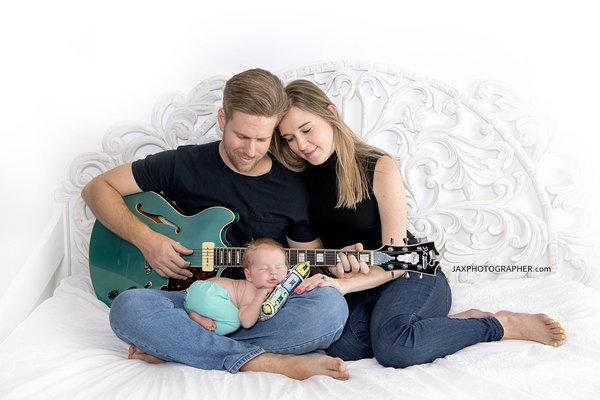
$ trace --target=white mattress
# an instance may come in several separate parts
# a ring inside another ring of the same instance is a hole
[[[453,312],[475,307],[491,311],[506,309],[528,312],[544,312],[562,322],[568,336],[566,344],[558,349],[525,341],[508,341],[478,344],[430,364],[402,369],[383,368],[373,358],[349,363],[350,380],[343,382],[324,377],[316,377],[300,382],[279,375],[263,373],[239,373],[235,375],[219,371],[205,371],[173,363],[151,365],[141,361],[127,359],[128,346],[113,335],[108,322],[108,308],[94,297],[88,280],[83,277],[71,277],[64,280],[53,296],[37,308],[0,346],[0,399],[49,398],[71,399],[88,398],[133,399],[174,398],[207,399],[276,399],[298,398],[314,400],[389,398],[434,399],[456,398],[461,399],[600,399],[600,292],[576,282],[563,281],[557,276],[538,279],[500,280],[476,285],[453,285],[454,303]]]

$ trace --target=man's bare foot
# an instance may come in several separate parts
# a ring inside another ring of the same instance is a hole
[[[217,327],[215,322],[211,318],[203,316],[193,311],[189,313],[189,317],[204,328],[210,331],[215,331]]]
[[[340,380],[346,380],[350,377],[345,364],[342,359],[319,354],[301,355],[283,355],[267,353],[263,353],[248,362],[242,366],[241,371],[267,372],[282,374],[293,379],[304,380],[316,375],[325,375]]]
[[[560,324],[544,314],[536,314],[516,313],[504,310],[498,312],[494,315],[504,328],[504,335],[502,340],[510,339],[529,340],[557,347],[563,344],[566,338],[564,330]]]
[[[128,358],[131,359],[137,359],[145,361],[152,364],[157,364],[164,363],[165,361],[151,355],[145,353],[140,349],[133,345],[130,345],[129,350],[129,354]]]
[[[494,314],[490,312],[486,312],[478,309],[471,309],[458,313],[447,316],[450,318],[458,319],[477,318],[484,318],[494,316]]]

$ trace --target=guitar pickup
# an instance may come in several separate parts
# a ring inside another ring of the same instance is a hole
[[[214,272],[214,256],[215,242],[202,242],[202,259],[201,268],[203,272]]]

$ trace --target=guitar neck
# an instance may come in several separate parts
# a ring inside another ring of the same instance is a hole
[[[309,261],[312,267],[331,267],[336,265],[339,260],[339,254],[344,253],[348,255],[354,255],[360,261],[364,261],[368,266],[373,266],[373,251],[367,251],[358,252],[354,251],[346,251],[327,249],[284,249],[289,265],[292,266],[300,262]],[[241,266],[245,248],[229,247],[217,247],[209,251],[214,251],[214,263],[215,267],[224,267]]]

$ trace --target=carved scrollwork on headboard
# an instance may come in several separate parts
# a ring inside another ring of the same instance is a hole
[[[551,122],[544,114],[528,106],[503,85],[492,81],[478,82],[471,97],[438,80],[383,64],[355,61],[344,61],[318,64],[292,70],[279,75],[286,83],[295,79],[309,79],[319,85],[330,97],[350,126],[366,141],[384,149],[397,160],[406,187],[409,229],[417,236],[425,236],[434,241],[442,256],[442,267],[453,280],[474,281],[498,277],[535,276],[548,273],[534,268],[547,268],[581,281],[589,280],[590,269],[584,238],[585,232],[572,229],[584,215],[578,207],[576,185],[571,181],[546,183],[544,166],[550,156],[553,133]],[[102,152],[85,154],[73,161],[69,179],[58,193],[59,200],[69,202],[74,268],[87,269],[87,249],[93,218],[79,197],[81,189],[94,176],[122,163],[129,162],[156,151],[175,148],[179,145],[212,141],[220,138],[216,118],[226,77],[215,77],[202,82],[188,94],[177,92],[167,94],[157,102],[149,125],[130,123],[116,125],[105,135]],[[506,272],[504,267],[533,266],[531,272],[524,268]],[[483,273],[479,266],[488,266]]]

